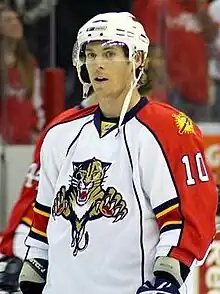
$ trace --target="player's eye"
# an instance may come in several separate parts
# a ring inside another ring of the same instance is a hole
[[[105,57],[109,59],[111,59],[116,55],[115,51],[111,50],[109,50],[105,52]]]
[[[86,55],[86,59],[89,60],[94,60],[96,56],[97,55],[93,52],[87,52]]]

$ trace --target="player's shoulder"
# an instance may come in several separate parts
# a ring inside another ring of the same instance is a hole
[[[76,107],[74,108],[72,108],[61,113],[50,122],[46,128],[45,131],[47,134],[53,132],[53,133],[57,131],[58,129],[60,130],[62,129],[63,131],[66,127],[66,125],[70,125],[70,122],[72,127],[77,123],[83,121],[89,116],[93,114],[97,108],[97,106],[96,105],[81,109]]]
[[[97,105],[96,105],[81,109],[77,107],[72,108],[65,111],[56,116],[47,126],[42,133],[38,140],[36,144],[35,151],[35,157],[37,157],[40,152],[41,147],[45,139],[45,137],[48,137],[48,133],[49,134],[53,133],[53,137],[55,133],[56,135],[56,130],[59,126],[63,126],[65,129],[65,124],[83,119],[93,114],[97,108]]]
[[[73,121],[77,120],[82,119],[94,113],[97,108],[97,106],[95,105],[89,107],[81,109],[76,107],[72,108],[61,113],[50,122],[47,128],[48,130],[53,128],[57,126],[58,125],[67,123]]]
[[[141,124],[145,126],[147,130],[151,132],[154,136],[161,141],[170,143],[179,141],[183,142],[184,141],[192,138],[194,141],[194,138],[201,140],[202,138],[202,134],[200,130],[196,124],[184,113],[169,105],[165,103],[157,102],[153,101],[149,101],[149,102],[145,107],[141,109],[137,115],[137,118]]]

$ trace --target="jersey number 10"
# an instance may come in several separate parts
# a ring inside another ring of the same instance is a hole
[[[194,159],[195,161],[197,170],[198,178],[201,182],[205,182],[209,181],[208,173],[206,168],[202,154],[200,152],[196,154]],[[186,181],[187,185],[194,185],[196,184],[195,175],[193,175],[191,166],[190,161],[190,159],[188,155],[184,155],[181,160],[185,167],[186,177],[187,180]]]

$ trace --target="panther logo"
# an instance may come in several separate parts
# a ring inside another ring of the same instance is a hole
[[[73,173],[70,177],[70,184],[67,190],[65,186],[62,186],[57,193],[52,208],[52,215],[55,221],[56,217],[61,216],[70,222],[72,227],[71,237],[72,237],[71,247],[73,248],[73,255],[76,256],[80,252],[85,250],[89,243],[89,234],[86,230],[86,226],[87,222],[102,218],[103,217],[113,219],[113,224],[121,220],[127,215],[128,211],[126,202],[123,199],[121,194],[113,187],[108,187],[106,190],[102,187],[106,178],[106,173],[112,163],[105,163],[95,158],[82,162],[73,162]],[[78,217],[77,212],[81,208],[86,208],[86,212],[80,217]]]

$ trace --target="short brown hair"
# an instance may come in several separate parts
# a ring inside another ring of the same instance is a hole
[[[151,66],[150,61],[147,57],[143,66],[143,72],[138,82],[138,91],[141,96],[145,96],[151,89],[152,85],[152,78],[151,73],[152,69]],[[125,44],[122,48],[124,53],[127,58],[129,57],[129,53],[128,48]],[[136,72],[136,77],[139,74],[141,69],[137,67]],[[144,53],[140,51],[139,53],[143,54]]]

